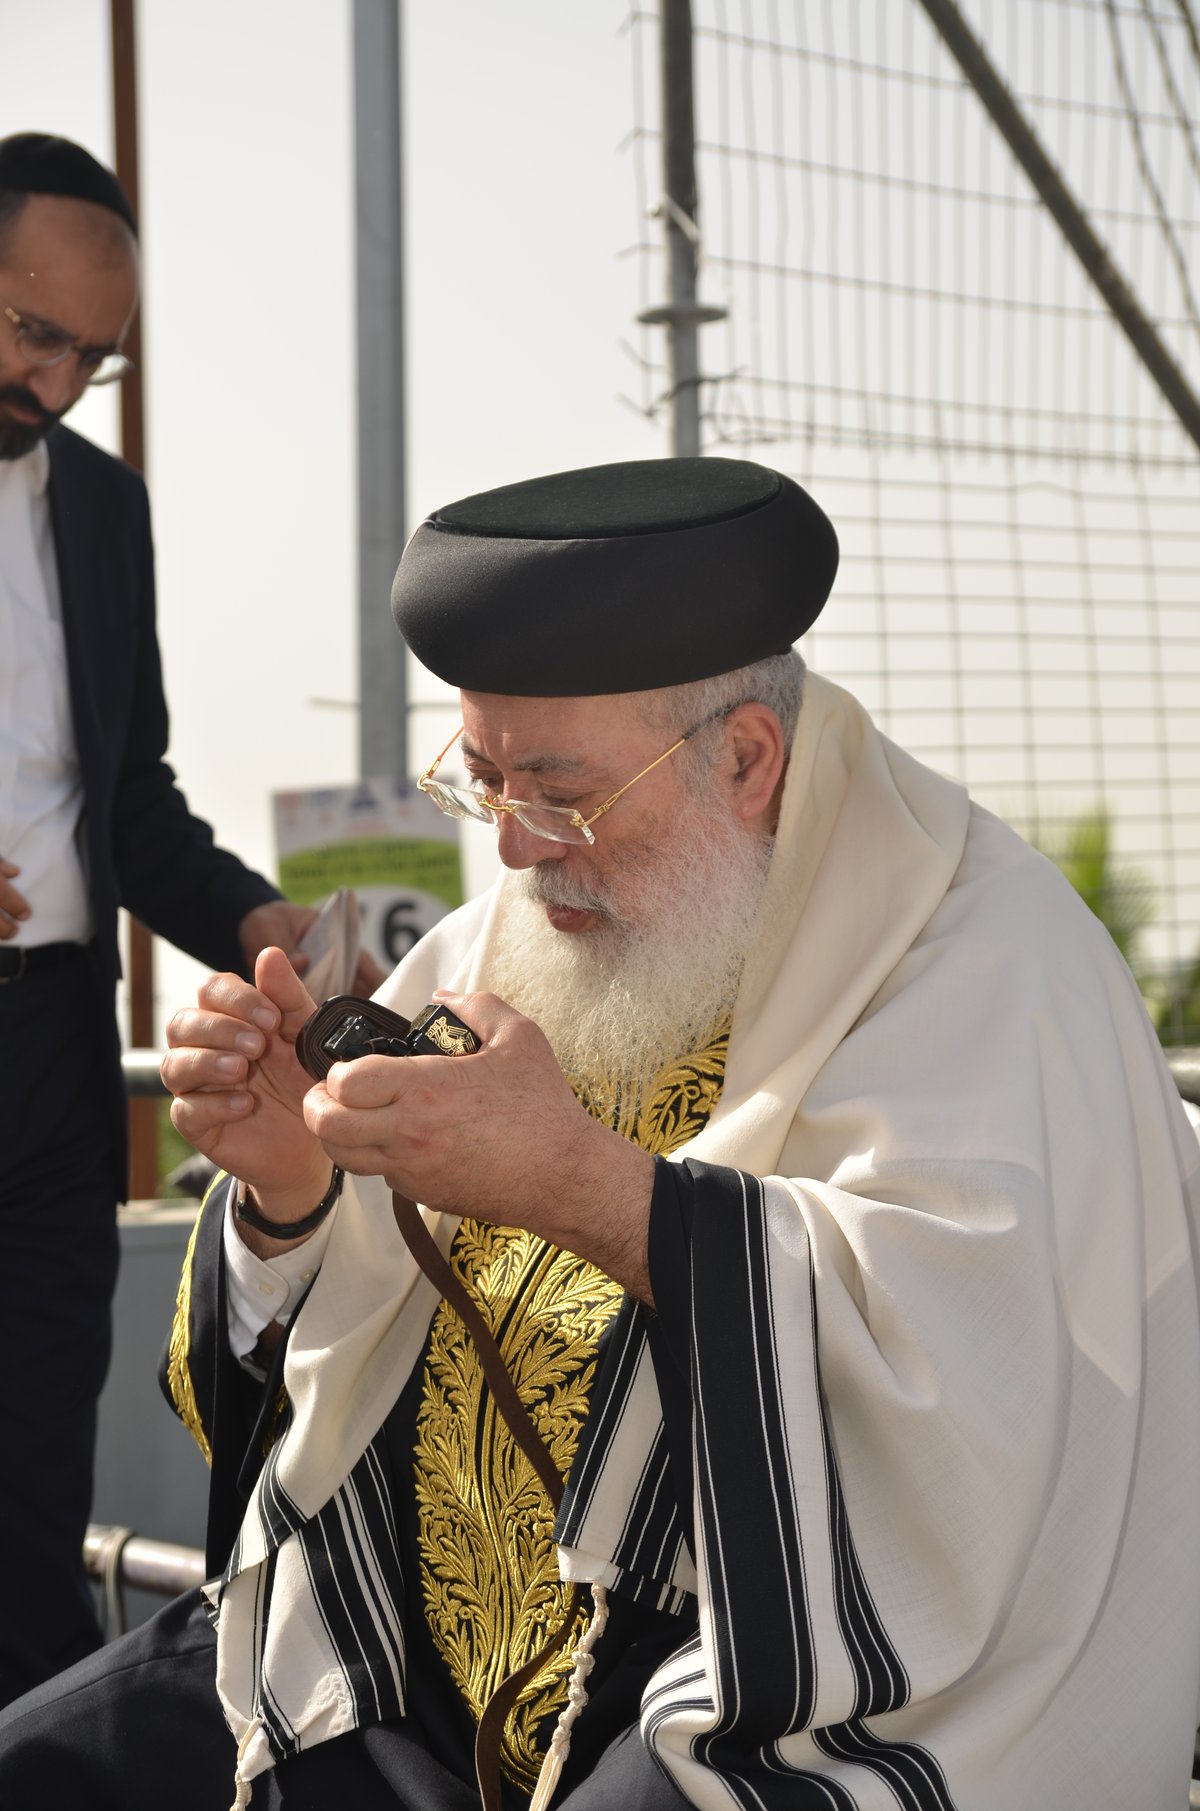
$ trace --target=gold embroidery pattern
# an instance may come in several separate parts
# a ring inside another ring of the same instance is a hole
[[[422,1585],[429,1624],[456,1683],[476,1720],[494,1690],[545,1641],[566,1610],[549,1537],[554,1518],[545,1493],[487,1393],[475,1350],[456,1315],[443,1306],[436,1319],[417,1424],[417,1490],[422,1550]],[[620,1300],[621,1288],[583,1261],[525,1232],[464,1220],[456,1237],[450,1261],[484,1314],[515,1384],[559,1470],[566,1474],[574,1457],[594,1371],[596,1343]],[[506,1731],[500,1760],[508,1776],[531,1791],[539,1768],[533,1741],[541,1719],[555,1709],[570,1662],[559,1659],[533,1680]]]
[[[568,1594],[558,1579],[551,1507],[534,1472],[496,1411],[473,1347],[455,1313],[443,1303],[434,1317],[416,1429],[415,1464],[423,1602],[432,1637],[475,1720],[496,1688],[537,1650],[564,1615]],[[466,1219],[456,1234],[449,1261],[480,1307],[523,1401],[563,1476],[569,1475],[587,1411],[599,1339],[623,1297],[620,1286],[587,1262],[529,1233]],[[585,1106],[653,1154],[668,1155],[698,1133],[719,1097],[728,1038],[727,1026],[703,1051],[662,1072],[641,1113],[621,1113],[619,1100],[584,1099]],[[531,1792],[541,1763],[537,1737],[544,1719],[562,1709],[575,1640],[529,1683],[508,1720],[500,1759],[507,1778]]]
[[[197,1214],[186,1252],[177,1293],[174,1317],[169,1341],[166,1376],[168,1386],[177,1414],[198,1445],[207,1464],[211,1467],[212,1459],[210,1443],[202,1422],[190,1370],[190,1322],[192,1267],[202,1211]]]
[[[653,1155],[669,1155],[700,1132],[720,1097],[730,1030],[727,1023],[704,1050],[662,1070],[640,1111],[623,1099],[619,1089],[577,1092],[589,1112]]]
[[[284,1430],[284,1420],[289,1411],[290,1405],[286,1386],[281,1382],[275,1401],[270,1419],[264,1431],[262,1442],[262,1455],[265,1462]]]

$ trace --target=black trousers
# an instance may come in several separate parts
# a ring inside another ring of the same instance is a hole
[[[225,1811],[234,1794],[235,1744],[224,1722],[214,1687],[215,1637],[196,1591],[174,1601],[147,1623],[0,1712],[0,1805],[86,1806],[88,1811]],[[252,1811],[326,1811],[343,1805],[357,1811],[480,1811],[477,1791],[431,1756],[414,1724],[401,1721],[351,1733],[301,1755],[253,1781]],[[589,1778],[563,1798],[554,1811],[680,1811],[687,1802],[651,1759],[636,1727],[624,1731],[601,1755]]]
[[[0,1703],[6,1702],[98,1646],[101,1636],[81,1558],[91,1498],[97,1403],[111,1353],[110,1307],[117,1271],[116,1194],[108,1071],[111,1027],[102,1020],[90,957],[83,949],[65,966],[0,985]]]

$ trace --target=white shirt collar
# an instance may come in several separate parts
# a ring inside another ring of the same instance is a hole
[[[48,483],[50,465],[48,449],[43,439],[29,452],[16,459],[0,463],[0,476],[11,477],[13,484],[26,490],[29,496],[39,498],[45,495]],[[11,495],[18,495],[20,490],[14,490]]]
[[[28,476],[31,489],[34,495],[41,496],[45,494],[48,482],[50,465],[47,445],[44,438],[24,457],[28,467]]]

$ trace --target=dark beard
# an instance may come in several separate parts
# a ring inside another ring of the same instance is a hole
[[[24,423],[0,418],[0,460],[10,461],[18,459],[34,449],[57,422],[60,416],[43,409],[32,392],[19,386],[0,386],[0,405],[11,403],[25,410],[37,410],[40,419],[33,423]]]

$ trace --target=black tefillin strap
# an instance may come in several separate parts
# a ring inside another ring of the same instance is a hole
[[[373,1054],[396,1056],[440,1054],[454,1056],[475,1054],[481,1047],[476,1034],[446,1006],[429,1005],[411,1022],[378,1004],[351,996],[336,996],[323,1003],[300,1031],[296,1045],[298,1059],[315,1079],[323,1079],[334,1063]],[[473,1343],[492,1396],[514,1440],[530,1462],[556,1513],[561,1503],[565,1484],[512,1380],[494,1338],[475,1302],[436,1244],[415,1203],[393,1191],[392,1202],[397,1227],[415,1261],[461,1320]],[[564,1617],[547,1642],[519,1669],[502,1682],[482,1710],[475,1745],[475,1764],[483,1811],[503,1811],[499,1753],[506,1721],[526,1684],[565,1646],[587,1600],[582,1586],[573,1585]]]

